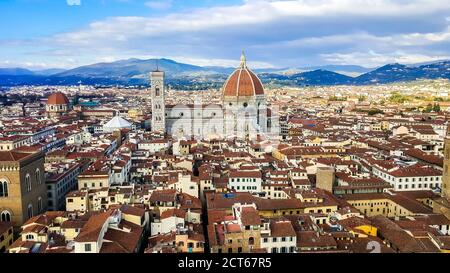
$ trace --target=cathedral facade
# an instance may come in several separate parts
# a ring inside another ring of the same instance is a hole
[[[245,55],[242,54],[239,67],[229,76],[222,89],[222,99],[221,104],[217,104],[205,105],[200,102],[194,102],[194,104],[184,105],[165,105],[165,97],[164,72],[160,71],[151,72],[152,123],[152,131],[164,132],[178,138],[186,137],[205,138],[217,137],[226,138],[253,138],[273,130],[263,85],[260,79],[247,66]]]

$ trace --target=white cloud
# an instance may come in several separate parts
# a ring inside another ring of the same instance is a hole
[[[246,49],[249,54],[249,60],[256,66],[299,66],[324,64],[320,62],[361,64],[367,66],[395,61],[412,62],[416,60],[432,59],[450,54],[450,34],[449,21],[450,7],[447,0],[277,0],[246,0],[243,4],[194,9],[184,12],[170,13],[164,16],[142,17],[115,17],[93,22],[86,27],[70,32],[62,33],[33,42],[38,46],[32,49],[34,56],[42,55],[51,58],[74,58],[79,63],[94,62],[100,58],[115,58],[150,56],[163,57],[204,65],[234,65],[242,49]],[[149,0],[145,4],[151,8],[167,9],[173,5],[172,0]]]
[[[168,9],[172,7],[173,1],[171,0],[153,0],[145,2],[145,5],[150,8],[155,9]]]
[[[367,52],[357,52],[345,54],[338,53],[326,54],[321,54],[322,58],[328,62],[332,64],[359,65],[369,67],[375,67],[380,66],[391,63],[412,64],[450,59],[450,55],[435,55],[415,54],[407,53],[399,51],[390,53],[385,53],[381,54],[373,51]]]
[[[72,6],[80,6],[81,4],[81,0],[66,0],[67,5]]]

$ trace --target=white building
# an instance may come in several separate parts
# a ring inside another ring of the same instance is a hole
[[[261,248],[265,248],[268,253],[296,253],[297,239],[296,233],[293,227],[291,222],[287,220],[275,220],[271,219],[264,222],[261,231]]]
[[[243,53],[241,57],[241,62],[239,66],[230,76],[225,83],[222,89],[222,104],[207,105],[197,102],[190,105],[164,105],[164,73],[160,71],[155,71],[151,73],[151,80],[152,86],[151,90],[152,106],[152,130],[157,131],[166,132],[178,138],[195,136],[201,138],[207,138],[211,136],[235,136],[239,138],[243,138],[254,137],[263,133],[270,132],[277,136],[279,134],[277,126],[272,126],[272,117],[268,115],[266,98],[263,85],[260,79],[247,66],[246,59]],[[274,122],[278,123],[275,117]]]
[[[260,171],[243,171],[231,170],[229,174],[228,183],[228,188],[235,190],[238,192],[243,192],[260,193],[262,190],[261,186],[262,182],[262,175]]]
[[[154,219],[151,225],[151,236],[159,234],[165,234],[180,229],[184,229],[185,225],[185,218],[186,214],[185,211],[178,209],[168,209],[162,212],[159,219]]]
[[[376,176],[391,184],[395,191],[406,191],[425,190],[429,190],[440,189],[442,186],[442,171],[435,169],[431,167],[419,164],[416,164],[411,166],[397,166],[387,169],[378,165],[374,165],[372,169],[372,173]]]

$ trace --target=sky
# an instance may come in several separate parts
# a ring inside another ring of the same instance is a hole
[[[249,66],[254,68],[319,66],[324,65],[359,65],[371,68],[390,63],[412,64],[450,59],[450,5],[448,0],[0,0],[0,67],[21,67],[36,70],[54,68],[71,68],[99,62],[108,62],[131,58],[168,58],[181,62],[206,66],[238,66],[241,51],[245,50]]]

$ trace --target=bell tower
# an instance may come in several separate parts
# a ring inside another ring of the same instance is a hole
[[[447,198],[445,199],[450,200],[450,169],[449,171],[450,165],[450,126],[448,126],[446,135],[444,139],[444,166],[442,182],[442,197]]]
[[[442,183],[441,197],[434,200],[433,205],[433,213],[441,213],[449,219],[450,219],[450,169],[449,171],[450,165],[450,127],[448,124],[446,135],[444,139],[444,160],[443,164],[444,168],[443,172]]]
[[[166,132],[165,113],[165,97],[164,78],[165,74],[157,68],[155,71],[151,72],[151,88],[152,110],[152,131],[156,131],[164,133]]]

